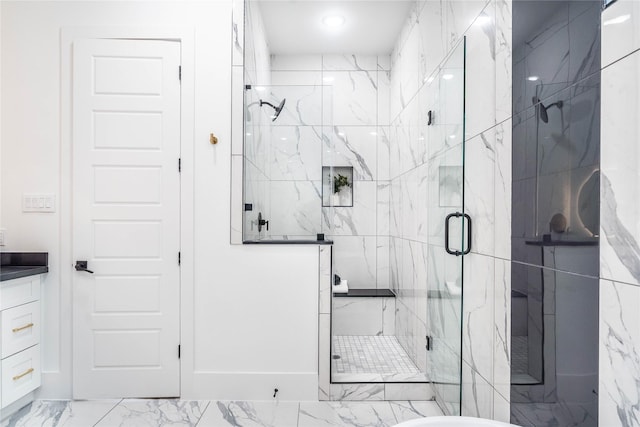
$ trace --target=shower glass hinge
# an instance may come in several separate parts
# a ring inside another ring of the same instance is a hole
[[[181,356],[181,345],[178,345],[178,357],[180,360]]]
[[[428,336],[426,336],[426,350],[429,351],[432,349],[432,337]]]
[[[181,172],[181,158],[179,158],[178,161],[178,171]]]
[[[181,265],[181,252],[179,252],[178,255],[178,265]]]
[[[179,66],[179,73],[178,71],[179,77],[179,81],[181,81],[182,73],[182,68],[183,67]]]

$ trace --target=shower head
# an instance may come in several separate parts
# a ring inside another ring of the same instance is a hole
[[[548,115],[548,109],[555,106],[561,110],[563,106],[563,101],[558,101],[545,107],[539,99],[539,98],[534,96],[532,99],[533,104],[537,106],[540,118],[544,123],[548,123],[549,120]]]
[[[277,107],[270,103],[266,101],[260,100],[259,103],[260,107],[264,106],[262,105],[267,105],[271,107],[275,110],[275,114],[272,117],[272,121],[275,122],[275,121],[279,116],[282,111],[286,101],[286,98],[284,98]]]

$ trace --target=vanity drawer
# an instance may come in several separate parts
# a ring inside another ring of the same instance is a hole
[[[27,348],[39,343],[40,337],[40,325],[41,321],[40,312],[40,301],[22,305],[2,311],[0,316],[2,351],[1,356],[3,359]]]
[[[2,360],[1,364],[2,374],[2,395],[1,406],[3,408],[17,400],[37,388],[41,385],[40,348],[38,344],[21,352]]]
[[[0,310],[2,310],[37,300],[40,298],[40,287],[41,279],[39,275],[5,281],[0,287]]]

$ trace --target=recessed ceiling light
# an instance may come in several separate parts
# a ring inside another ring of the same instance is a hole
[[[444,74],[442,77],[443,79],[448,80],[453,79],[453,74]]]
[[[533,75],[532,76],[528,76],[526,79],[529,81],[537,81],[539,80],[539,76]]]
[[[252,135],[249,131],[248,133],[247,131],[246,136],[251,136]]]
[[[325,76],[327,77],[323,77],[323,81],[326,82],[332,82],[336,79],[332,76]]]
[[[323,24],[328,27],[331,28],[337,28],[342,26],[345,22],[346,21],[344,17],[340,15],[326,15],[322,20]]]
[[[615,18],[613,18],[603,22],[603,26],[605,26],[623,23],[630,19],[632,17],[628,14],[626,14]]]
[[[373,131],[369,133],[371,134],[369,135],[376,136],[377,136],[377,132]]]
[[[286,137],[282,137],[280,138],[282,141],[286,141],[288,139]]]
[[[452,134],[450,135],[449,136],[450,139],[455,139],[456,137],[456,135],[454,134]]]
[[[260,86],[256,86],[255,89],[257,91],[261,92],[265,90],[265,87]]]

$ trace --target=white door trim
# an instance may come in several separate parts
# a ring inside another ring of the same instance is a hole
[[[61,31],[61,120],[60,197],[59,201],[60,219],[60,300],[71,308],[74,271],[72,253],[73,232],[72,177],[72,116],[72,78],[73,62],[72,53],[73,41],[83,39],[146,39],[179,41],[181,45],[182,79],[180,104],[182,173],[180,186],[181,194],[180,225],[182,258],[180,276],[181,288],[180,317],[181,349],[180,386],[181,394],[190,389],[193,379],[193,350],[194,346],[193,325],[194,265],[194,230],[193,226],[194,212],[194,140],[195,118],[194,106],[195,94],[194,86],[195,76],[195,31],[193,27],[64,27]],[[71,397],[73,380],[72,356],[73,352],[73,338],[72,309],[60,312],[60,355],[60,370],[44,372],[42,395]]]

